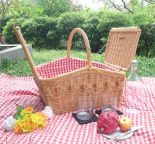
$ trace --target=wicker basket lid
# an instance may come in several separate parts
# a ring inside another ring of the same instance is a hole
[[[110,31],[106,47],[105,52],[105,63],[106,63],[113,66],[118,68],[122,68],[123,70],[127,70],[130,66],[131,60],[135,58],[137,47],[141,32],[141,29],[136,27],[126,27],[124,28],[112,28]]]

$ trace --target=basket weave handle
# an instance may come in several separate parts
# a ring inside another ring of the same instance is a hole
[[[35,78],[39,79],[39,75],[38,74],[34,63],[30,53],[27,45],[24,39],[19,27],[17,26],[13,28],[15,29],[14,30],[17,38],[20,43],[21,44],[26,56],[30,66],[32,72]]]
[[[70,57],[71,53],[71,50],[72,40],[75,33],[80,33],[82,35],[86,49],[87,53],[87,65],[90,66],[92,65],[91,60],[91,51],[89,41],[87,36],[85,32],[80,28],[76,28],[72,30],[69,36],[68,42],[67,45],[67,57]]]

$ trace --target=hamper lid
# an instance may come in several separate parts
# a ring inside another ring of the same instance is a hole
[[[136,27],[125,27],[123,28],[112,28],[110,31],[106,47],[105,52],[105,63],[106,63],[113,66],[117,68],[122,68],[122,70],[127,70],[130,66],[131,60],[135,58],[137,47],[141,32],[141,29],[140,29]]]

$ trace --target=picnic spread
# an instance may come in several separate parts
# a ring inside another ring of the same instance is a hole
[[[7,142],[11,144],[50,144],[48,143],[55,144],[70,144],[68,143],[75,144],[95,144],[108,143],[107,139],[97,132],[97,123],[95,122],[90,123],[81,125],[75,120],[71,113],[67,113],[59,115],[53,115],[51,119],[47,120],[47,124],[45,128],[40,128],[30,133],[16,134],[12,131],[6,132],[2,129],[0,129],[0,143],[5,144],[7,138]],[[25,103],[25,106],[33,106],[34,110],[39,112],[43,110],[45,106],[42,101],[37,87],[32,77],[24,77],[10,76],[5,74],[1,74],[0,77],[0,124],[8,117],[16,113],[16,104],[23,106]],[[155,143],[155,104],[154,106],[155,100],[155,78],[145,77],[143,80],[147,86],[145,89],[145,96],[146,100],[144,103],[143,111],[139,114],[134,115],[126,114],[125,115],[132,119],[133,126],[143,126],[143,128],[133,134],[132,137],[122,141],[117,142],[123,144],[129,144],[133,143],[140,144],[142,143],[147,144],[151,144]],[[124,98],[120,109],[123,113],[125,111]],[[111,144],[116,143],[115,141],[110,141]]]
[[[151,144],[155,143],[155,109],[154,105],[155,99],[155,78],[141,78],[136,74],[138,63],[134,58],[141,31],[138,27],[126,28],[114,28],[110,31],[106,49],[105,52],[105,63],[92,62],[91,57],[91,51],[88,38],[85,32],[80,28],[73,29],[70,34],[67,45],[67,57],[62,58],[36,66],[35,65],[19,27],[15,27],[15,32],[17,37],[23,48],[30,66],[33,76],[21,77],[15,76],[11,76],[4,74],[0,74],[0,122],[1,126],[0,131],[0,143],[24,144],[70,144],[91,144],[110,143],[112,144],[117,142],[122,144],[135,143],[140,143]],[[86,60],[71,57],[71,50],[72,40],[75,33],[80,33],[83,38],[86,50]],[[126,80],[126,75],[125,71],[131,66],[130,78]],[[128,42],[132,40],[132,44]]]

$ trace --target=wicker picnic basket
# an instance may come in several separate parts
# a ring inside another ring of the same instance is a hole
[[[35,81],[39,89],[40,93],[42,99],[45,104],[51,106],[55,114],[60,114],[68,112],[72,112],[77,110],[77,105],[78,97],[89,96],[93,96],[93,108],[100,108],[102,105],[101,100],[103,97],[108,95],[117,98],[117,104],[119,105],[121,102],[123,94],[123,90],[125,81],[125,73],[114,68],[101,63],[91,62],[91,52],[88,37],[82,29],[78,28],[73,29],[69,36],[67,48],[67,57],[63,58],[37,66],[35,66],[31,56],[29,52],[25,41],[20,31],[19,27],[15,28],[16,35],[23,48],[30,65]],[[87,55],[87,60],[84,60],[71,57],[71,51],[72,39],[75,33],[79,33],[82,35],[86,49]]]

